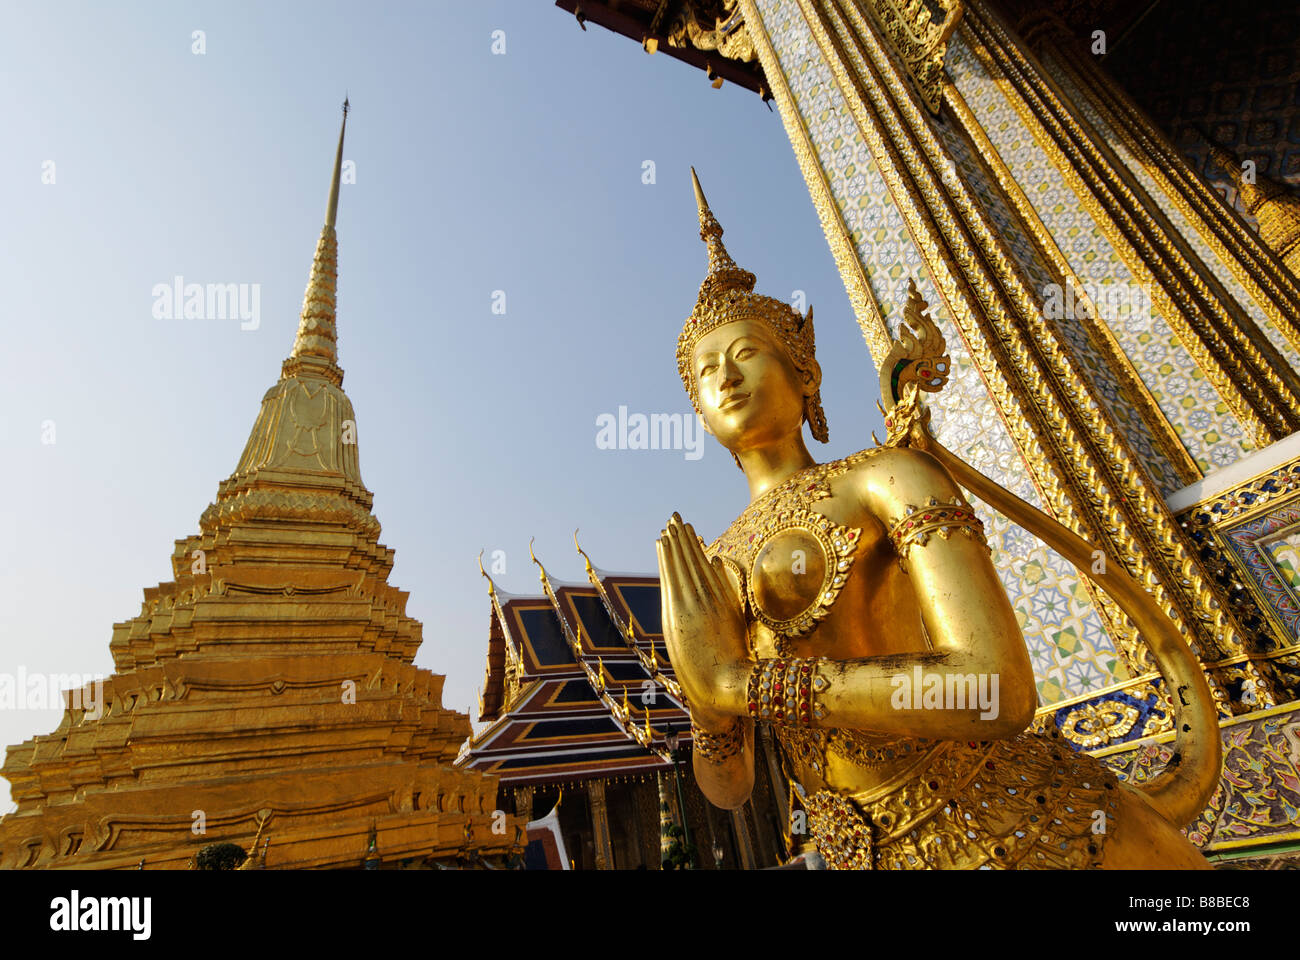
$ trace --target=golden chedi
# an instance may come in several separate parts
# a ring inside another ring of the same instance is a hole
[[[900,338],[880,369],[890,435],[885,444],[830,463],[816,464],[804,443],[802,425],[826,440],[811,319],[777,300],[753,294],[754,277],[734,264],[696,180],[702,239],[709,245],[710,271],[677,346],[678,371],[707,430],[734,455],[749,484],[750,503],[724,534],[708,546],[674,513],[658,543],[668,653],[693,713],[695,774],[707,797],[724,809],[743,805],[754,783],[754,724],[770,724],[815,845],[833,869],[1206,867],[1204,858],[1178,831],[1203,808],[1219,776],[1219,737],[1208,686],[1187,646],[1145,592],[1114,561],[1100,583],[1140,627],[1176,698],[1176,760],[1140,790],[1119,782],[1101,762],[1056,739],[1027,734],[1037,701],[1026,645],[985,544],[981,523],[962,493],[963,486],[1041,537],[1079,566],[1095,557],[1091,546],[962,463],[933,439],[919,391],[938,391],[948,376],[942,338],[914,294]]]
[[[394,552],[378,542],[380,527],[358,468],[357,427],[336,354],[335,304],[337,251],[335,228],[343,137],[341,129],[325,223],[317,246],[295,344],[277,383],[267,392],[239,464],[200,519],[200,533],[177,542],[172,559],[176,580],[146,590],[141,615],[115,626],[111,646],[115,671],[103,684],[102,705],[72,697],[59,730],[9,749],[3,769],[18,809],[0,821],[0,867],[186,868],[206,845],[231,841],[255,856],[244,863],[262,867],[360,867],[499,862],[517,850],[519,820],[496,812],[496,779],[452,766],[470,728],[467,716],[441,707],[443,677],[411,665],[421,642],[421,624],[405,614],[406,593],[388,584]]]

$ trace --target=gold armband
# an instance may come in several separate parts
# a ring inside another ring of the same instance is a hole
[[[747,708],[752,719],[794,726],[810,727],[814,719],[820,720],[824,715],[824,709],[817,701],[817,696],[829,686],[829,681],[817,671],[823,658],[780,658],[758,662],[752,669],[747,686]]]
[[[889,536],[901,561],[905,559],[912,545],[925,545],[933,533],[946,540],[956,531],[987,545],[983,533],[983,524],[971,507],[955,496],[950,503],[941,503],[932,496],[924,507],[907,506],[903,518],[891,521]]]
[[[709,733],[702,729],[692,720],[691,725],[692,741],[695,754],[711,763],[719,763],[740,753],[744,743],[743,730],[740,718],[736,718],[722,733]]]

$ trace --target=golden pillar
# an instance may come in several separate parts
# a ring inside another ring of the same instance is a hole
[[[1218,580],[1167,506],[1166,496],[1300,427],[1300,388],[1291,363],[1295,355],[1279,298],[1271,314],[1246,296],[1228,265],[1218,275],[1157,202],[1003,22],[981,1],[918,32],[899,29],[898,11],[917,6],[909,0],[741,0],[741,8],[870,350],[882,361],[912,273],[948,340],[953,374],[935,424],[938,438],[961,457],[1123,563],[1194,645],[1225,715],[1287,700],[1286,683],[1268,668],[1279,639],[1247,625],[1229,580]],[[1129,696],[1141,707],[1109,727],[1105,743],[1168,731],[1168,691],[1160,689],[1146,645],[1126,616],[1055,552],[1037,544],[1004,516],[981,506],[993,552],[1031,648],[1041,705],[1057,711],[1050,721],[1073,732],[1099,694]],[[1228,675],[1248,675],[1259,696],[1255,704],[1234,703],[1219,681]]]
[[[1080,54],[1079,44],[1056,16],[1026,3],[1015,3],[1019,19],[1015,26],[1032,55],[1065,97],[1078,106],[1082,119],[1101,135],[1102,146],[1129,172],[1223,285],[1265,331],[1293,368],[1300,345],[1300,281],[1278,261],[1287,254],[1273,244],[1261,221],[1262,237],[1250,229],[1208,184],[1194,172],[1180,154],[1098,63],[1098,57]]]
[[[594,779],[586,782],[592,820],[593,840],[596,865],[597,870],[609,870],[615,868],[610,835],[604,780]]]
[[[752,840],[749,832],[745,810],[751,805],[747,803],[743,807],[737,808],[730,811],[731,824],[735,834],[742,869],[752,870],[758,867]]]

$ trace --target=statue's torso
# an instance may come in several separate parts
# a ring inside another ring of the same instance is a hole
[[[1010,741],[960,742],[876,734],[866,730],[772,725],[800,792],[823,854],[838,866],[903,868],[927,866],[1096,866],[1104,837],[1094,834],[1095,815],[1114,811],[1116,780],[1096,759],[1075,753],[1061,742],[1026,734]],[[872,471],[872,450],[808,469],[758,497],[706,552],[723,558],[744,599],[751,648],[758,659],[786,656],[847,660],[893,654],[925,653],[931,650],[914,590],[889,541],[889,529],[898,518],[876,516],[863,503],[861,471]]]
[[[862,504],[853,472],[871,469],[872,449],[840,460],[806,469],[756,499],[706,552],[723,558],[744,599],[751,648],[760,660],[779,656],[824,657],[839,660],[928,651],[929,647],[911,582],[900,568],[888,538],[888,518],[878,518]],[[829,788],[854,792],[893,782],[924,762],[935,744],[921,739],[874,735],[862,730],[799,730],[777,727],[794,778],[811,789]]]

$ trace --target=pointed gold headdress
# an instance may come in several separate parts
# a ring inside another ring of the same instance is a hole
[[[739,320],[754,320],[764,322],[784,347],[797,369],[806,370],[816,361],[812,309],[805,316],[783,301],[753,293],[755,275],[739,267],[729,255],[721,240],[723,229],[709,208],[693,167],[691,173],[700,219],[700,237],[708,247],[709,271],[701,286],[696,306],[686,321],[678,341],[677,360],[679,374],[697,413],[699,409],[698,393],[693,373],[693,350],[701,337],[723,324]],[[822,442],[827,442],[828,432],[819,390],[806,399],[805,412],[813,437]]]

